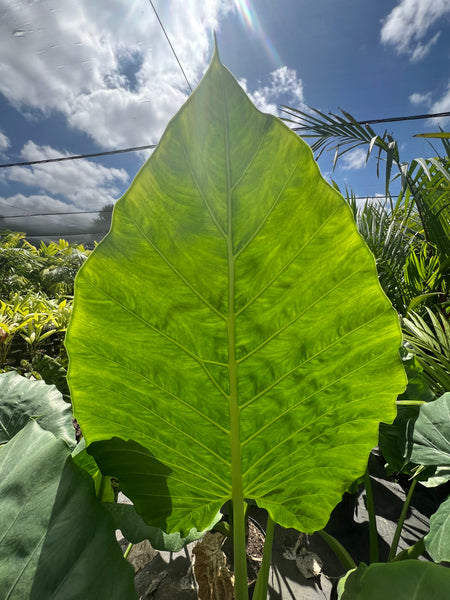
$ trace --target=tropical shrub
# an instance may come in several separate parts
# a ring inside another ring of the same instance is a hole
[[[27,241],[22,233],[9,233],[2,236],[0,243],[0,371],[14,369],[28,376],[42,377],[50,383],[56,383],[68,399],[68,384],[64,381],[67,365],[67,357],[63,343],[66,330],[71,314],[74,279],[79,268],[87,258],[88,252],[83,247],[61,240],[57,243],[52,242],[47,245],[42,241],[38,249]]]

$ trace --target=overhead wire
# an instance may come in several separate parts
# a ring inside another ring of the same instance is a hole
[[[148,149],[153,149],[157,147],[157,144],[148,144],[150,145],[139,146],[94,153],[90,153],[44,159],[32,161],[26,161],[11,163],[0,164],[0,168],[7,168],[19,166],[30,166],[38,164],[42,164],[51,163],[95,157],[104,156],[130,152],[135,152]],[[374,119],[357,121],[358,124],[369,124],[415,120],[442,117],[450,117],[450,112],[443,112],[439,113],[405,116],[403,117],[393,117],[382,119]],[[292,130],[297,130],[297,127]]]
[[[149,145],[139,146],[94,153],[81,154],[68,156],[63,156],[52,158],[29,161],[25,161],[13,163],[0,164],[0,168],[4,168],[20,166],[29,166],[38,164],[42,164],[60,162],[72,160],[76,160],[94,157],[105,156],[130,152],[135,152],[147,149],[152,149],[156,148],[156,144],[151,144]]]
[[[148,0],[154,12],[164,34],[174,55],[177,62],[189,88],[191,92],[193,91],[185,72],[177,55],[166,31],[157,12],[152,0]]]
[[[32,214],[10,215],[0,215],[0,218],[5,219],[15,219],[37,217],[47,216],[68,215],[95,214],[101,213],[108,214],[113,212],[113,209],[96,209],[98,210],[75,211],[59,212],[37,213]],[[352,198],[355,200],[368,200],[372,199],[377,200],[383,200],[386,196],[368,195],[363,196],[353,196]],[[1,202],[0,200],[0,204],[4,204]]]
[[[450,117],[450,112],[445,112],[414,115],[396,117],[391,117],[379,119],[373,119],[350,121],[342,121],[341,125],[351,125],[355,123],[362,125],[376,124],[394,122],[417,120],[435,118],[446,117]],[[280,108],[281,112],[283,112],[292,116],[298,118],[296,113],[283,108]],[[301,126],[292,128],[293,131],[302,131],[306,126]],[[331,112],[330,115],[334,116]]]
[[[138,146],[94,153],[89,153],[51,158],[32,161],[23,161],[12,163],[0,164],[0,168],[8,168],[60,162],[71,160],[77,160],[102,156],[107,156],[121,153],[132,152],[156,148],[156,144],[149,144],[151,145]],[[191,93],[193,90],[175,50],[156,9],[152,0],[148,0],[151,6],[181,71]],[[21,215],[11,215],[3,217],[8,219],[27,218],[47,216],[54,218],[58,215],[91,214],[101,212],[100,211],[76,211],[53,213],[25,214]],[[81,233],[75,234],[60,234],[63,235],[90,235]],[[102,212],[108,213],[112,211],[102,209]],[[8,203],[0,202],[0,204],[7,205]],[[20,209],[24,211],[27,209]]]
[[[0,168],[8,168],[25,166],[29,166],[90,158],[133,152],[156,148],[157,144],[150,144],[148,145],[131,147],[94,153],[87,153],[75,155],[57,157],[32,161],[24,161],[0,164]],[[391,117],[383,119],[372,119],[357,121],[361,125],[415,120],[450,116],[450,112],[442,112],[440,113],[424,114],[399,117]],[[101,209],[100,210],[78,211],[56,212],[15,215],[7,215],[0,217],[4,219],[15,219],[48,216],[52,218],[57,218],[64,215],[108,213],[113,211]],[[156,9],[152,0],[148,0],[151,6],[185,80],[190,91],[193,91],[190,83],[174,48]],[[67,236],[84,235],[95,235],[89,232],[80,232],[78,233],[72,233],[58,234]],[[354,200],[371,199],[380,198],[377,196],[356,196]],[[0,205],[13,206],[1,201]],[[54,235],[52,234],[39,234],[42,235]],[[292,128],[295,131],[300,128]],[[27,210],[19,207],[23,211]]]

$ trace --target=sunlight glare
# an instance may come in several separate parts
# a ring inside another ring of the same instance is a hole
[[[234,0],[234,5],[243,25],[251,31],[255,36],[259,37],[269,57],[275,64],[278,68],[284,64],[283,63],[271,40],[265,32],[263,28],[256,12],[252,4],[251,0]]]

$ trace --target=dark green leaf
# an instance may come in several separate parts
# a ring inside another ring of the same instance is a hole
[[[450,496],[446,501],[442,503],[437,511],[430,519],[430,532],[424,537],[425,546],[427,551],[435,562],[450,561]]]
[[[113,489],[111,485],[111,477],[103,475],[94,459],[86,450],[85,440],[83,437],[72,453],[72,457],[75,463],[78,466],[86,471],[93,478],[97,498],[103,502],[114,502],[115,498]]]
[[[338,600],[378,600],[382,599],[409,600],[447,600],[450,587],[450,569],[430,563],[414,560],[406,560],[387,564],[373,564],[368,567],[363,563],[355,570],[350,572],[346,577],[344,586],[340,586],[341,590]]]
[[[188,534],[186,538],[182,538],[178,532],[170,534],[167,534],[161,530],[155,527],[148,526],[138,514],[132,505],[115,503],[105,503],[104,505],[111,515],[114,521],[116,528],[121,530],[125,538],[132,543],[139,543],[145,539],[149,540],[154,549],[159,550],[173,552],[177,552],[182,549],[185,545],[201,538],[205,532],[199,532],[193,528]],[[221,519],[221,514],[218,514],[212,526]]]
[[[90,477],[75,466],[65,443],[40,427],[34,422],[30,422],[13,439],[0,449],[0,598],[11,600],[40,600],[54,598],[69,600],[83,598],[106,600],[113,598],[135,599],[133,569],[123,558],[115,537],[114,524],[105,509],[97,502]]]
[[[57,437],[63,439],[69,447],[73,448],[76,444],[75,433],[72,423],[72,415],[71,406],[65,402],[57,388],[42,381],[34,381],[21,376],[15,372],[0,374],[0,445],[9,441],[32,419],[36,420],[43,429],[50,431]]]
[[[419,406],[398,405],[397,409],[397,416],[392,424],[387,424],[381,423],[379,433],[379,447],[387,463],[390,472],[400,472],[404,471],[408,463],[407,456],[407,430],[411,428],[419,413]],[[430,402],[436,397],[428,386],[423,376],[423,369],[415,357],[411,355],[406,355],[403,361],[408,379],[408,383],[407,388],[403,394],[399,396],[398,400],[401,401],[409,400]]]
[[[67,372],[65,368],[54,358],[50,356],[38,354],[34,357],[32,362],[33,370],[38,372],[45,382],[50,385],[52,384],[56,386],[63,396],[63,398],[66,402],[70,402],[70,394],[66,378]]]
[[[420,410],[418,418],[408,432],[408,458],[413,462],[427,466],[450,466],[450,391],[434,401],[420,406]]]

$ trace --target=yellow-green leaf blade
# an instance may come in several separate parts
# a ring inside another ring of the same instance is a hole
[[[242,484],[244,494],[268,509],[276,521],[308,532],[323,527],[347,485],[364,471],[368,453],[377,441],[378,422],[395,418],[395,399],[406,384],[398,353],[401,337],[397,317],[378,284],[374,260],[356,230],[350,211],[341,196],[322,179],[309,147],[275,118],[258,112],[216,55],[201,84],[169,125],[159,145],[115,209],[112,230],[87,261],[77,278],[74,312],[66,341],[71,358],[69,375],[75,412],[96,460],[107,473],[118,477],[147,523],[171,530],[205,529],[213,519],[221,505],[232,497],[233,486]]]

